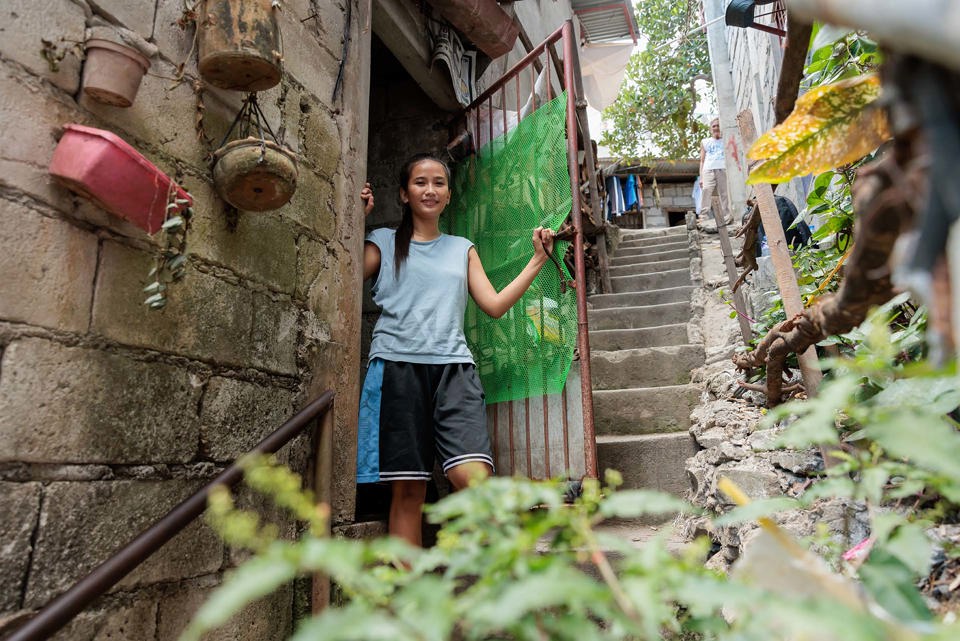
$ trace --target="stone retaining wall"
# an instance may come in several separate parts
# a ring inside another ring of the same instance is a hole
[[[823,462],[819,452],[772,449],[774,442],[785,426],[765,427],[761,425],[763,400],[761,394],[750,392],[734,398],[738,377],[728,359],[701,368],[693,378],[705,386],[701,402],[691,415],[692,426],[690,431],[701,450],[687,461],[686,471],[691,484],[691,501],[713,514],[724,514],[734,507],[733,502],[717,489],[717,481],[724,477],[734,481],[753,501],[783,496],[799,497],[822,472]],[[774,518],[783,528],[797,538],[830,542],[847,550],[869,535],[866,507],[861,503],[843,499],[819,500],[808,509],[798,509],[779,513]],[[756,521],[713,529],[704,518],[689,518],[682,523],[685,537],[707,534],[714,542],[714,552],[707,565],[726,571],[760,531]]]
[[[702,387],[700,403],[690,416],[690,433],[700,450],[686,462],[686,471],[691,487],[690,500],[709,514],[720,515],[733,508],[732,502],[716,488],[720,477],[730,477],[752,500],[784,496],[798,497],[822,472],[822,459],[818,450],[793,451],[772,449],[777,436],[785,426],[762,427],[765,399],[761,393],[738,390],[742,374],[736,371],[731,358],[742,339],[737,321],[729,316],[730,307],[723,303],[730,286],[723,266],[718,235],[701,235],[703,277],[693,299],[693,324],[705,344],[706,364],[693,372],[692,382]],[[817,540],[829,540],[847,550],[867,536],[867,516],[862,505],[839,499],[817,502],[811,509],[786,512],[776,515],[776,521],[798,538],[827,535]],[[709,562],[710,566],[726,571],[760,530],[755,522],[713,529],[706,518],[684,518],[681,524],[684,536],[708,535],[715,545]],[[732,240],[735,254],[740,248],[741,238]]]

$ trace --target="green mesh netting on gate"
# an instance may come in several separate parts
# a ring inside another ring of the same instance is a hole
[[[533,256],[532,232],[538,225],[558,230],[572,209],[565,134],[566,94],[562,94],[522,120],[515,129],[483,146],[478,153],[454,167],[453,201],[445,215],[447,232],[472,239],[492,284],[499,291],[513,280]],[[471,300],[466,311],[465,328],[467,340],[475,357],[488,404],[562,392],[571,363],[577,338],[576,294],[572,287],[561,292],[561,279],[571,278],[565,266],[562,275],[553,262],[548,261],[526,294],[500,320],[485,315]],[[554,254],[561,264],[569,242],[556,242]]]

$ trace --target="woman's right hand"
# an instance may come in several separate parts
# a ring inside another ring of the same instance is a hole
[[[365,218],[374,209],[374,195],[370,183],[366,182],[360,192],[360,198],[364,204],[364,212]]]
[[[540,258],[545,262],[553,250],[555,234],[554,230],[549,228],[537,227],[533,232],[532,241],[534,248],[534,256]]]

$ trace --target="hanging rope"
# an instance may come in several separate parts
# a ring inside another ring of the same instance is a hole
[[[261,162],[266,152],[266,142],[265,129],[273,142],[279,145],[279,140],[269,124],[258,103],[256,92],[251,92],[244,100],[243,105],[220,143],[219,148],[223,147],[231,137],[236,128],[238,132],[238,138],[251,137],[251,128],[255,123],[261,149]]]

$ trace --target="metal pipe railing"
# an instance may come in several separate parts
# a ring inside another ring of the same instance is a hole
[[[560,27],[550,35],[542,42],[530,51],[519,61],[515,64],[494,83],[468,106],[466,108],[467,111],[479,107],[486,99],[490,97],[503,85],[539,57],[542,52],[546,49],[547,45],[561,38],[564,27]]]
[[[208,493],[217,485],[235,486],[243,477],[243,469],[235,462],[209,483],[175,507],[158,521],[76,583],[69,589],[42,608],[37,615],[7,637],[4,641],[40,641],[51,636],[171,539],[206,510]],[[334,391],[327,390],[259,443],[249,454],[273,454],[295,437],[315,418],[329,409],[334,399]]]
[[[567,93],[567,129],[568,163],[573,198],[572,203],[571,219],[575,230],[574,249],[578,329],[578,347],[580,367],[586,475],[597,479],[598,473],[592,388],[587,306],[583,232],[578,151],[577,93],[575,89],[575,64],[577,57],[572,21],[567,20],[562,27],[564,52],[564,83]],[[590,141],[584,141],[584,145],[589,145]]]

